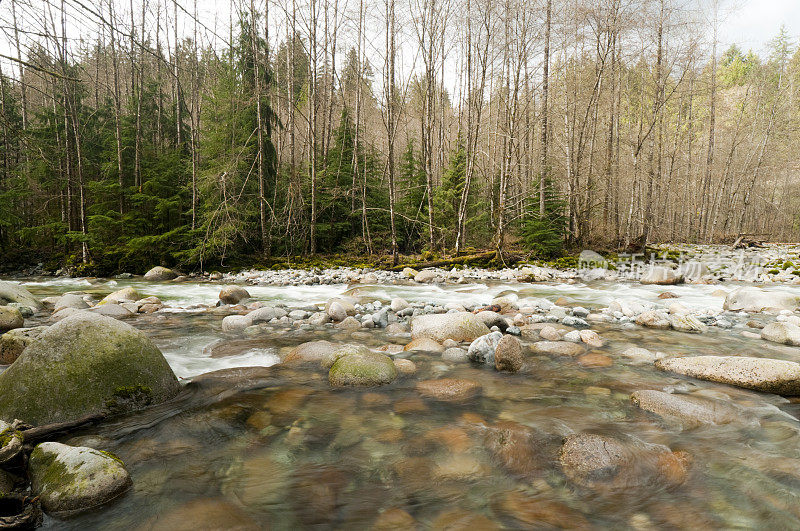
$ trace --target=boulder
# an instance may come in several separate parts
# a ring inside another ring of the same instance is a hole
[[[285,358],[284,362],[296,361],[311,362],[320,362],[336,350],[337,346],[330,342],[325,340],[320,340],[303,343],[294,348]]]
[[[485,428],[484,445],[498,463],[510,473],[521,478],[533,479],[540,476],[547,468],[553,459],[553,455],[546,455],[546,441],[543,435],[537,432],[533,428],[511,421],[500,421]]]
[[[24,325],[24,319],[19,309],[9,306],[0,306],[0,332],[4,332],[10,330],[20,328]]]
[[[250,298],[249,292],[244,287],[233,285],[223,286],[220,291],[218,296],[219,300],[225,304],[235,305],[241,301]]]
[[[787,322],[774,322],[765,326],[761,331],[760,337],[765,340],[778,343],[796,346],[800,346],[800,326],[795,325]]]
[[[461,362],[469,360],[466,350],[462,348],[458,347],[451,347],[444,350],[442,354],[442,360],[454,362]]]
[[[800,364],[795,362],[766,358],[743,357],[733,356],[711,356],[680,357],[657,360],[654,365],[658,369],[696,378],[765,392],[791,396],[800,395]]]
[[[412,322],[412,338],[427,337],[441,343],[448,339],[460,342],[472,341],[489,333],[489,328],[473,314],[466,312],[455,312],[444,314],[431,314],[418,316]]]
[[[530,346],[533,353],[549,355],[574,357],[584,353],[586,350],[582,344],[574,343],[567,341],[537,341]]]
[[[329,383],[334,386],[377,386],[391,383],[397,376],[397,370],[391,358],[383,354],[368,351],[345,355],[334,363],[329,372]]]
[[[0,305],[5,305],[10,303],[14,303],[24,307],[30,308],[34,312],[41,309],[42,305],[27,289],[18,284],[6,281],[0,281]]]
[[[690,314],[671,314],[667,317],[672,328],[678,331],[689,332],[696,332],[701,333],[707,331],[707,326],[696,317]]]
[[[516,337],[510,335],[506,335],[501,338],[496,347],[494,355],[494,364],[497,371],[517,372],[521,369],[524,361],[524,356],[521,343]]]
[[[494,365],[495,357],[495,350],[499,342],[504,335],[500,332],[492,332],[474,340],[470,345],[468,349],[468,356],[470,360],[480,363],[484,363]]]
[[[327,315],[334,321],[338,322],[342,321],[348,317],[347,311],[340,302],[336,301],[332,301],[328,306],[326,310]]]
[[[64,308],[85,309],[90,307],[83,298],[82,296],[75,294],[65,294],[58,298],[53,307],[54,312]]]
[[[745,411],[738,407],[726,402],[705,397],[674,393],[667,393],[655,390],[644,390],[634,392],[631,396],[631,400],[634,405],[644,410],[669,420],[676,420],[688,427],[694,427],[702,425],[723,425],[748,419],[752,421],[752,415],[747,415]]]
[[[16,429],[13,425],[0,420],[0,464],[3,464],[17,457],[23,449],[23,441],[24,437],[22,433]],[[3,493],[9,491],[0,489],[0,498]]]
[[[287,313],[284,309],[276,307],[264,306],[265,307],[258,308],[248,313],[247,316],[253,325],[269,322],[273,319],[279,319],[287,315]]]
[[[356,298],[343,296],[328,300],[324,308],[327,314],[327,312],[333,303],[338,303],[346,312],[347,316],[354,316],[356,313],[355,304],[358,302]]]
[[[775,310],[786,310],[795,311],[800,303],[800,299],[791,293],[779,291],[767,291],[753,287],[743,287],[734,290],[727,294],[723,306],[724,309],[730,311],[760,312],[768,309]]]
[[[392,298],[390,305],[390,309],[394,312],[399,312],[409,307],[409,303],[405,299],[401,298]]]
[[[44,326],[28,328],[19,328],[12,330],[0,335],[0,364],[5,365],[13,363],[21,354],[28,344],[38,337],[48,327]]]
[[[539,337],[543,340],[552,341],[557,341],[561,340],[562,334],[559,330],[551,326],[547,325],[540,329],[539,333]]]
[[[420,337],[415,339],[414,339],[403,347],[403,351],[419,351],[436,353],[440,353],[444,351],[443,345],[438,342],[426,337]]]
[[[356,355],[367,354],[371,352],[370,349],[363,345],[347,344],[337,346],[321,359],[320,366],[324,369],[329,369],[341,358],[348,355]]]
[[[118,303],[138,300],[142,298],[135,289],[131,287],[125,287],[106,296],[101,302],[104,303]],[[57,302],[55,310],[57,311],[59,307]],[[69,306],[72,307],[81,308],[81,306]]]
[[[76,447],[54,442],[46,442],[36,446],[31,454],[28,469],[31,481],[32,495],[40,497],[43,508],[49,515],[57,517],[68,517],[110,502],[128,490],[132,484],[131,478],[120,459],[109,453],[86,447]]]
[[[683,277],[670,268],[659,266],[651,266],[639,281],[643,284],[668,285],[675,285],[683,282]]]
[[[222,330],[225,332],[234,332],[243,330],[253,324],[249,315],[230,315],[223,318],[222,323]]]
[[[89,312],[79,312],[50,327],[28,346],[17,360],[0,375],[0,418],[10,420],[19,419],[33,425],[38,425],[73,420],[87,415],[107,412],[116,413],[131,411],[172,398],[181,389],[178,381],[160,351],[144,333],[123,322]]]
[[[505,317],[495,311],[483,310],[474,315],[489,328],[496,326],[502,331],[504,331],[508,328],[509,324]]]
[[[166,281],[175,279],[179,275],[171,269],[164,267],[160,266],[156,266],[148,271],[144,276],[144,280],[151,281]]]
[[[657,311],[650,310],[642,313],[637,316],[635,321],[638,325],[656,329],[668,329],[671,327],[670,322],[667,318]]]
[[[419,272],[414,276],[414,280],[419,283],[431,283],[436,281],[439,275],[435,271],[429,270],[424,270]]]
[[[106,304],[98,305],[88,310],[87,311],[116,319],[126,319],[134,316],[134,313],[129,309],[119,304],[113,303],[108,303]]]

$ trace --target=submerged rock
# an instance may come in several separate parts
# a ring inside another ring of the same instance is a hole
[[[397,369],[389,356],[369,351],[344,355],[334,363],[329,372],[329,383],[334,386],[377,386],[391,383],[397,376]]]
[[[444,351],[444,346],[438,342],[427,337],[419,337],[414,339],[403,347],[403,351],[418,351],[436,353],[440,353]]]
[[[441,343],[448,339],[460,342],[472,341],[489,333],[488,327],[473,314],[465,312],[456,312],[444,314],[434,314],[418,316],[412,322],[412,338],[427,337]]]
[[[144,276],[144,280],[151,281],[163,281],[172,280],[176,278],[178,274],[172,270],[168,268],[160,266],[156,266],[149,270]]]
[[[257,531],[263,529],[240,508],[223,498],[197,498],[153,518],[145,524],[144,529],[151,531],[195,531],[201,529],[234,529],[238,531]]]
[[[754,419],[740,408],[725,402],[709,398],[684,394],[670,393],[654,390],[635,391],[631,396],[632,403],[642,409],[666,419],[675,419],[686,425],[693,427],[701,425],[720,425],[738,422],[752,421]]]
[[[724,310],[733,311],[760,312],[768,309],[781,310],[789,310],[793,311],[798,308],[800,301],[798,297],[788,292],[776,291],[767,291],[754,287],[743,287],[732,291],[726,295],[723,306]]]
[[[44,326],[28,328],[19,328],[12,330],[0,335],[0,364],[6,365],[14,362],[29,344],[41,334],[48,327]]]
[[[532,479],[540,475],[551,463],[553,456],[546,456],[546,442],[543,437],[530,427],[511,421],[500,421],[486,428],[484,443],[489,452],[493,455],[497,462],[512,474],[523,478]]]
[[[30,476],[32,494],[40,497],[44,510],[53,517],[67,517],[107,503],[116,498],[130,488],[132,481],[122,462],[112,454],[85,447],[76,447],[54,442],[46,442],[36,446],[30,457],[28,471]]]
[[[592,529],[591,525],[581,513],[558,501],[533,497],[527,495],[519,491],[511,491],[494,500],[492,506],[494,511],[513,518],[518,528],[577,529]]]
[[[10,330],[20,328],[24,325],[24,319],[22,314],[19,309],[9,306],[0,306],[0,332],[4,332]]]
[[[787,395],[800,395],[800,364],[788,361],[766,358],[727,356],[696,356],[694,357],[681,357],[657,360],[654,364],[656,368],[700,379],[766,392]]]
[[[461,401],[470,399],[480,394],[482,388],[479,382],[469,379],[443,378],[444,379],[426,380],[417,383],[416,388],[423,396],[439,400],[448,401]]]
[[[580,486],[610,493],[621,491],[649,495],[643,488],[656,486],[660,483],[668,486],[682,483],[687,473],[688,465],[683,455],[675,455],[666,446],[647,443],[633,437],[616,437],[586,432],[569,435],[565,440],[560,451],[559,461],[563,471],[569,480]]]
[[[88,312],[79,312],[46,329],[0,377],[0,418],[8,420],[19,419],[34,425],[72,420],[91,414],[109,411],[116,413],[131,411],[172,398],[180,389],[179,383],[160,351],[145,334],[129,325],[113,319]]]

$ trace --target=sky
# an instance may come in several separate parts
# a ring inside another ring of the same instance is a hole
[[[752,49],[756,52],[762,52],[767,44],[777,33],[781,25],[784,25],[796,45],[800,39],[800,0],[735,0],[732,4],[734,10],[721,19],[720,40],[728,45],[736,43],[744,50]]]

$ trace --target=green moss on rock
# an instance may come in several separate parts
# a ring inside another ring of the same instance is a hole
[[[119,413],[136,410],[146,405],[162,402],[176,395],[181,387],[160,351],[145,334],[129,325],[114,319],[88,312],[80,312],[62,320],[42,333],[0,377],[0,419],[12,420],[17,418],[34,425],[71,420],[90,414],[104,412]]]

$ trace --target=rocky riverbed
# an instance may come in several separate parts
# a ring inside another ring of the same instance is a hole
[[[38,425],[73,419],[83,413],[102,412],[103,420],[19,450],[29,463],[12,462],[9,490],[41,494],[45,527],[205,528],[286,529],[317,526],[385,529],[543,527],[797,527],[800,523],[800,406],[800,293],[798,247],[786,245],[746,252],[742,260],[726,248],[686,247],[684,264],[664,262],[633,272],[618,260],[583,254],[584,267],[562,270],[533,265],[494,271],[467,269],[390,272],[348,269],[257,271],[191,277],[160,268],[143,278],[16,278],[0,285],[1,359],[10,365],[0,377],[0,419]],[[53,463],[67,463],[67,479],[98,468],[106,471],[90,497],[61,484],[44,486]]]

